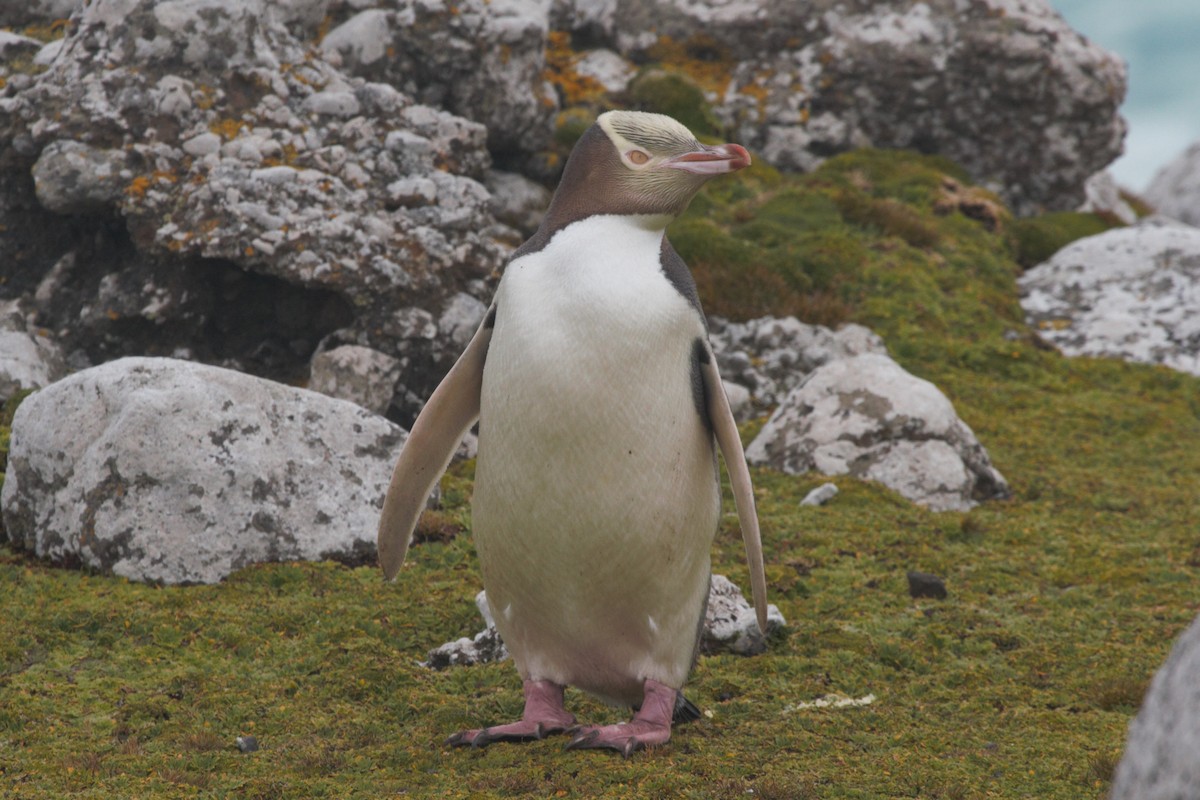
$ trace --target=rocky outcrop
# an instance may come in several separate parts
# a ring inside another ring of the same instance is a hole
[[[422,318],[462,292],[488,298],[490,277],[505,254],[482,181],[490,161],[485,127],[418,101],[390,85],[349,77],[296,39],[283,23],[302,11],[256,0],[247,3],[98,0],[81,9],[52,61],[24,90],[0,99],[0,120],[15,174],[32,174],[32,197],[14,192],[43,213],[42,228],[78,219],[89,235],[41,243],[40,324],[66,331],[65,345],[95,362],[129,353],[180,354],[279,378],[297,378],[322,337],[337,331],[336,343],[372,346],[402,361],[413,393],[423,396],[448,366]]]
[[[1195,226],[1200,226],[1200,142],[1195,142],[1181,154],[1158,171],[1144,193],[1144,198],[1161,214]]]
[[[868,353],[830,362],[817,368],[786,396],[746,451],[748,461],[798,475],[813,470],[829,475],[848,474],[882,483],[907,498],[935,510],[968,510],[982,500],[1007,497],[1008,485],[968,426],[958,418],[951,403],[933,384],[913,376],[884,354]]]
[[[428,105],[435,106],[485,125],[493,153],[529,155],[549,146],[557,104],[556,96],[543,77],[549,0],[461,0],[457,2],[419,2],[404,0],[355,13],[325,35],[320,45],[321,51],[352,74],[387,83]]]
[[[7,537],[17,546],[58,564],[85,566],[137,580],[170,583],[212,583],[253,562],[329,558],[355,563],[373,561],[378,517],[394,463],[406,436],[404,430],[352,404],[223,369],[170,359],[126,358],[74,374],[26,398],[14,417],[7,475],[0,500]]]
[[[1173,800],[1200,796],[1200,761],[1195,757],[1200,750],[1200,648],[1200,619],[1196,619],[1178,638],[1167,660],[1155,675],[1138,714],[1131,724],[1125,750],[1116,770],[1109,796],[1112,800]]]
[[[1077,241],[1056,253],[1050,260],[1026,272],[1018,281],[1023,294],[1021,303],[1030,325],[1068,356],[1101,356],[1163,365],[1200,375],[1200,230],[1159,216],[1127,228],[1117,229]]]
[[[707,91],[719,119],[743,142],[776,166],[808,170],[831,154],[862,146],[906,148],[948,156],[965,166],[977,182],[1000,193],[1020,215],[1043,209],[1072,210],[1084,201],[1084,182],[1120,154],[1125,127],[1117,112],[1124,95],[1127,74],[1122,62],[1072,30],[1044,0],[948,0],[868,2],[766,0],[736,3],[622,0],[599,4],[558,0],[552,18],[554,26],[580,33],[579,38],[615,50],[636,63],[664,59],[688,73]]]
[[[746,406],[745,417],[752,416],[754,408],[761,410],[775,406],[814,369],[833,360],[868,353],[887,353],[881,338],[862,325],[847,324],[835,331],[823,326],[809,325],[793,317],[765,317],[741,323],[714,317],[710,319],[710,340],[724,381],[747,388],[754,406]]]

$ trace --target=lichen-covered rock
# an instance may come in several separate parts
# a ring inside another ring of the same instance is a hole
[[[1200,226],[1200,141],[1190,146],[1181,154],[1158,171],[1144,193],[1144,198],[1161,214],[1195,226]]]
[[[1138,219],[1138,213],[1122,195],[1122,190],[1111,173],[1106,170],[1097,173],[1087,180],[1084,187],[1085,196],[1084,203],[1077,209],[1082,212],[1112,215],[1125,224],[1134,224]]]
[[[866,353],[887,353],[881,337],[861,325],[847,324],[835,331],[825,327],[803,323],[794,317],[765,317],[741,323],[714,317],[710,319],[710,340],[724,380],[749,388],[753,402],[761,409],[776,405],[814,369],[833,360]]]
[[[276,359],[304,367],[318,340],[333,330],[406,361],[407,390],[425,395],[455,357],[432,338],[403,339],[404,316],[416,307],[436,307],[459,292],[490,296],[490,279],[507,251],[490,211],[490,196],[479,182],[490,163],[484,126],[425,104],[385,83],[370,83],[339,71],[293,35],[283,23],[311,18],[314,2],[97,0],[78,11],[56,58],[21,91],[0,98],[0,144],[9,144],[6,167],[18,175],[34,167],[35,195],[44,210],[88,215],[98,234],[65,241],[58,253],[46,242],[43,271],[70,252],[88,266],[88,277],[63,283],[68,293],[42,304],[48,326],[70,329],[69,347],[83,349],[94,362],[121,354],[119,336],[135,339],[125,345],[127,353],[188,351],[204,358],[205,337],[221,314],[230,269],[275,279],[310,293],[311,302],[294,296],[290,313],[276,313],[316,332],[270,343]],[[253,370],[266,343],[229,340],[210,359]]]
[[[1125,126],[1117,111],[1124,96],[1126,73],[1123,63],[1070,28],[1045,0],[887,0],[883,2],[760,0],[733,3],[714,0],[617,0],[599,5],[559,0],[553,13],[554,22],[607,45],[633,61],[662,60],[692,76],[706,91],[716,113],[740,141],[777,166],[809,170],[831,154],[867,145],[943,154],[964,165],[978,183],[999,192],[1020,215],[1042,209],[1075,209],[1084,199],[1084,182],[1120,154]]]
[[[22,330],[5,330],[0,323],[0,403],[19,391],[44,387],[65,376],[67,372],[66,364],[58,345],[47,337]]]
[[[1195,756],[1200,750],[1200,618],[1197,618],[1177,639],[1167,660],[1155,675],[1138,714],[1131,724],[1123,756],[1116,769],[1109,797],[1113,800],[1175,800],[1200,796],[1200,760]]]
[[[388,9],[374,8],[358,12],[333,29],[321,41],[321,51],[336,59],[349,73],[388,83],[426,104],[436,106],[483,124],[487,128],[489,145],[495,153],[531,154],[548,145],[558,101],[543,79],[549,0],[461,0],[457,2],[402,0]]]
[[[967,510],[983,500],[1008,496],[1008,485],[968,426],[958,418],[950,401],[932,384],[910,374],[884,354],[870,353],[831,361],[813,371],[787,395],[746,451],[747,460],[797,475],[813,470],[829,475],[847,474],[880,482],[913,501],[936,510]]]
[[[398,359],[365,347],[354,345],[344,345],[318,353],[312,359],[308,389],[355,403],[381,416],[386,413],[394,395],[396,384],[401,374],[401,365]]]
[[[373,559],[378,517],[394,463],[406,437],[404,430],[356,405],[228,370],[171,359],[126,358],[74,374],[28,397],[13,420],[7,475],[0,498],[7,535],[14,544],[54,563],[86,566],[137,580],[170,583],[215,583],[241,567],[258,562],[331,558],[356,563]]]
[[[766,637],[786,625],[786,621],[777,607],[771,603],[767,609],[768,631],[759,631],[754,608],[745,600],[742,590],[725,576],[714,574],[711,579],[710,588],[700,646],[704,653],[729,652],[740,655],[758,655],[767,649]]]
[[[1110,357],[1163,365],[1200,375],[1200,229],[1155,216],[1132,226],[1081,239],[1060,250],[1048,261],[1026,272],[1018,281],[1023,294],[1021,303],[1030,325],[1065,354]]]

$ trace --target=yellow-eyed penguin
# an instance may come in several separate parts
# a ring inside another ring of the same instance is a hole
[[[472,516],[473,533],[494,621],[524,681],[525,709],[519,722],[453,734],[449,744],[482,746],[499,740],[522,741],[571,730],[570,748],[612,748],[624,753],[669,741],[672,721],[696,711],[680,692],[696,656],[710,582],[710,551],[720,512],[720,486],[714,439],[726,459],[743,534],[759,627],[765,630],[766,592],[760,538],[750,480],[737,430],[714,360],[693,278],[665,236],[665,229],[708,179],[749,166],[749,153],[737,143],[706,147],[670,116],[612,110],[600,116],[575,145],[543,223],[533,237],[513,253],[484,322],[417,418],[396,467],[383,509],[378,541],[381,566],[389,579],[398,573],[423,504],[464,434],[478,418],[480,424]],[[566,684],[638,710],[630,723],[579,728],[562,703]]]

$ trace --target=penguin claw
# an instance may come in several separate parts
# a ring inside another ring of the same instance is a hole
[[[564,748],[568,750],[599,749],[606,749],[618,751],[627,760],[637,751],[646,749],[647,744],[636,736],[629,736],[623,739],[602,736],[600,729],[594,728],[577,734]]]

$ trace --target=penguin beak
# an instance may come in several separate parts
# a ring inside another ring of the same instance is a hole
[[[751,165],[751,158],[747,150],[740,145],[731,143],[712,146],[700,145],[699,149],[676,156],[662,162],[663,166],[707,177],[734,172]]]

